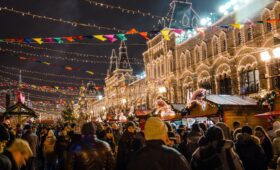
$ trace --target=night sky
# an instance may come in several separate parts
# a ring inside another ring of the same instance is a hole
[[[107,9],[91,5],[84,0],[1,0],[1,7],[15,8],[13,9],[26,12],[30,11],[31,13],[54,18],[62,18],[63,20],[76,21],[82,23],[89,23],[109,27],[115,27],[119,29],[128,30],[132,28],[142,31],[151,31],[158,21],[149,17],[145,17],[138,15],[134,15],[123,13],[117,10]],[[117,32],[107,31],[83,27],[79,26],[75,27],[70,25],[57,22],[48,21],[43,19],[34,19],[30,16],[26,16],[4,11],[0,11],[0,19],[1,23],[0,32],[0,38],[44,37],[61,36],[81,35],[104,34],[115,33]],[[46,66],[38,63],[21,61],[18,59],[20,55],[7,52],[0,52],[1,58],[0,65],[47,73],[51,73],[99,79],[103,79],[109,64],[90,64],[78,62],[72,62],[60,60],[41,58],[36,58],[60,65],[69,65],[97,72],[92,76],[80,71],[67,71],[62,68]],[[118,41],[114,43],[107,42],[103,43],[93,39],[79,42],[90,44],[44,44],[42,45],[32,44],[32,46],[43,47],[51,49],[59,50],[104,56],[110,56],[112,48],[118,49],[120,42]],[[155,15],[166,16],[169,6],[170,0],[96,0],[99,2],[130,9],[145,11]],[[43,50],[34,50],[26,47],[22,48],[17,45],[8,45],[4,43],[0,43],[0,47],[3,48],[43,55],[43,54],[57,56],[109,62],[109,58],[88,58],[54,52]],[[128,52],[131,62],[136,61],[142,61],[142,54],[146,49],[146,44],[144,39],[140,37],[135,36],[129,39],[126,43],[128,47]],[[202,17],[212,12],[217,12],[219,5],[227,0],[193,0],[193,7],[198,13]],[[58,82],[60,81],[78,84],[82,81],[66,78],[61,79],[49,76],[49,77],[27,73],[22,74],[24,75],[47,80],[58,81],[57,83],[51,83],[23,78],[23,82],[38,85],[47,85],[68,86]],[[131,64],[134,70],[134,74],[138,74],[143,70],[144,66],[139,64]],[[0,73],[1,75],[17,81],[18,77]],[[32,94],[46,95],[50,96],[53,94],[46,94],[34,91],[28,92]],[[104,85],[104,80],[95,80],[96,85]],[[0,67],[0,70],[2,70],[17,74],[16,70],[6,70]]]

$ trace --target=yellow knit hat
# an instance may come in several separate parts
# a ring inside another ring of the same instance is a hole
[[[167,129],[166,125],[164,123],[160,118],[156,117],[151,117],[146,121],[144,131],[146,141],[147,140],[160,140],[162,139],[164,135],[166,135],[168,130]]]

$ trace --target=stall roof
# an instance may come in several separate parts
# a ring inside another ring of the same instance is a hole
[[[221,105],[238,106],[255,106],[257,105],[257,101],[251,98],[243,96],[225,95],[208,95],[207,97],[206,95],[206,100],[211,102],[215,104]]]
[[[171,104],[171,105],[173,108],[174,109],[178,111],[182,111],[185,107],[186,109],[186,105],[184,104]]]

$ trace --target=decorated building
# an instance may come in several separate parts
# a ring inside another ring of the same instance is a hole
[[[243,24],[236,24],[231,27],[221,27],[225,25],[233,25],[236,21],[236,13],[234,12],[225,16],[204,30],[192,36],[170,32],[168,41],[162,34],[159,34],[147,42],[147,49],[143,54],[146,75],[145,79],[138,80],[132,74],[133,71],[129,63],[126,46],[123,41],[119,50],[119,55],[112,51],[111,61],[105,81],[106,85],[104,98],[91,104],[93,109],[104,113],[125,111],[127,112],[132,108],[145,109],[150,110],[154,108],[154,103],[159,96],[163,97],[170,103],[179,103],[184,104],[188,103],[196,90],[201,88],[206,89],[208,94],[246,96],[253,98],[258,97],[263,97],[272,91],[280,89],[280,48],[277,48],[279,43],[280,22],[274,22],[280,19],[280,2],[276,1],[259,11],[254,17],[249,19]],[[168,24],[169,28],[175,27],[187,30],[190,28],[196,28],[199,17],[193,9],[190,1],[181,1],[172,1],[173,8],[171,15],[174,19]],[[276,99],[275,110],[279,109],[279,101]],[[179,13],[174,9],[179,9],[184,12]]]

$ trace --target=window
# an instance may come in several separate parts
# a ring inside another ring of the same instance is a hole
[[[200,54],[199,49],[196,49],[196,63],[199,63],[200,61]]]
[[[215,48],[215,55],[217,55],[219,53],[218,48],[218,43],[216,41]]]
[[[223,75],[225,76],[220,76],[220,82],[219,80],[220,88],[220,94],[226,94],[230,95],[231,93],[231,88],[232,90],[231,85],[231,78],[229,77],[226,76],[228,75]]]
[[[241,90],[242,94],[248,94],[255,93],[259,91],[259,71],[255,69],[254,70],[242,71],[241,76],[242,84],[242,88]]]
[[[280,62],[277,62],[273,64],[272,67],[273,81],[273,87],[276,88],[280,89],[280,68],[279,70],[280,66]]]
[[[185,96],[184,94],[185,98],[185,102],[190,102],[193,94],[193,88],[189,86],[185,87]]]
[[[268,22],[266,22],[266,33],[273,31],[272,30],[272,24]],[[266,19],[269,20],[270,20],[270,18]]]
[[[203,48],[202,60],[205,60],[207,57],[207,52],[206,48],[207,47]]]
[[[239,31],[237,34],[237,39],[236,43],[237,41],[237,46],[241,45],[242,41],[241,33]]]
[[[222,42],[222,52],[226,51],[227,50],[227,46],[225,38]]]
[[[205,89],[207,94],[211,94],[212,92],[212,87],[210,82],[205,80],[206,81],[201,82],[199,85],[199,87]]]
[[[277,76],[273,78],[273,84],[274,88],[280,89],[280,76]]]
[[[252,39],[252,28],[251,27],[247,29],[247,41],[251,41]]]
[[[161,67],[162,65],[161,72],[162,70],[162,75],[165,74],[164,66],[164,62],[162,62]]]

